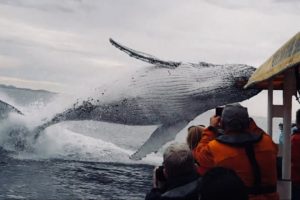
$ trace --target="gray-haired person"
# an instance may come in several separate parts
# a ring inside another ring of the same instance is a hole
[[[196,169],[193,156],[187,144],[183,143],[173,143],[166,149],[163,155],[163,165],[154,169],[153,180],[153,187],[150,192],[146,196],[145,200],[167,200],[165,199],[174,200],[187,200],[185,199],[194,200],[198,200],[200,179],[196,171]]]

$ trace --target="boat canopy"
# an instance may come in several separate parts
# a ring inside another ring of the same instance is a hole
[[[272,137],[273,117],[279,117],[283,119],[283,140],[283,144],[279,146],[281,150],[278,156],[282,157],[282,175],[281,180],[278,181],[277,186],[277,190],[279,193],[281,199],[291,199],[291,183],[290,179],[291,171],[291,141],[290,141],[292,114],[292,96],[296,95],[296,99],[300,102],[300,98],[295,93],[300,93],[300,76],[299,72],[300,64],[300,31],[280,48],[264,63],[255,71],[248,81],[244,88],[251,88],[268,89],[268,132]],[[273,100],[273,90],[282,90],[283,104],[281,105],[274,105]]]
[[[295,73],[299,74],[298,66],[300,65],[300,32],[299,32],[287,42],[280,48],[264,63],[255,71],[248,81],[244,88],[254,88],[267,89],[271,80],[273,84],[273,88],[277,90],[283,89],[284,75],[285,71],[291,68],[295,68]]]

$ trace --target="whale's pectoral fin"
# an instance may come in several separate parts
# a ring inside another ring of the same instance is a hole
[[[175,139],[176,134],[188,124],[188,121],[179,121],[179,122],[171,124],[165,124],[157,128],[152,134],[149,138],[130,158],[135,160],[139,160],[144,157],[148,154],[152,152],[155,152],[166,143],[174,139]]]
[[[112,39],[110,38],[109,40],[111,44],[122,51],[126,53],[130,56],[143,61],[146,62],[153,64],[157,64],[162,67],[167,68],[174,68],[178,67],[181,63],[182,62],[164,61],[153,56],[142,52],[136,51],[120,44],[116,42]]]

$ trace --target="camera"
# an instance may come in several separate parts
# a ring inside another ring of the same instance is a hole
[[[159,166],[156,170],[155,173],[157,181],[164,182],[166,181],[166,177],[164,175],[164,171],[163,173],[164,167],[163,166]]]
[[[224,107],[216,107],[215,111],[215,115],[218,116],[222,116],[222,114]]]

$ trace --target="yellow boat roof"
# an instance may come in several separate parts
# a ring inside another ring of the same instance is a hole
[[[255,71],[248,81],[244,88],[256,87],[255,88],[267,89],[269,84],[269,80],[272,78],[274,89],[282,89],[283,83],[283,79],[284,77],[283,72],[290,68],[300,65],[300,32],[299,32],[287,42],[279,49],[263,64]]]

